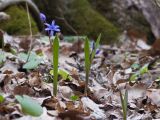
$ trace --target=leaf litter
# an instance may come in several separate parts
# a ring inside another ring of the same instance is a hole
[[[83,40],[78,40],[73,43],[62,41],[60,43],[59,64],[58,87],[58,93],[56,98],[52,96],[53,94],[53,88],[52,83],[53,75],[51,71],[52,70],[52,66],[51,62],[52,58],[51,50],[45,37],[35,37],[34,40],[32,52],[28,62],[26,64],[27,55],[26,51],[29,49],[30,37],[12,37],[5,34],[4,36],[6,48],[0,53],[0,120],[45,120],[43,119],[51,120],[55,119],[56,120],[66,119],[73,120],[100,120],[123,119],[123,114],[120,94],[120,90],[124,97],[126,89],[128,91],[127,108],[127,119],[133,120],[144,119],[160,119],[160,90],[159,92],[160,84],[160,58],[158,53],[154,51],[154,46],[149,46],[139,39],[134,45],[132,40],[119,46],[115,46],[101,45],[99,54],[96,55],[93,61],[89,78],[89,83],[88,96],[84,95],[85,84],[84,51]],[[33,111],[25,111],[25,107],[33,107],[38,109],[39,113],[34,113]],[[26,95],[27,99],[23,100],[23,99]],[[32,106],[26,106],[26,103],[30,105]],[[40,117],[34,117],[38,114]],[[36,105],[33,103],[36,102]]]

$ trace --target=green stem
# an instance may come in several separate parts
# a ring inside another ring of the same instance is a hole
[[[85,92],[85,96],[87,96],[88,87],[89,79],[89,71],[86,71],[86,80],[85,89],[84,94]]]

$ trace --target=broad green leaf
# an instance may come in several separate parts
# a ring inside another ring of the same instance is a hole
[[[24,69],[28,69],[28,70],[37,68],[41,61],[39,60],[31,60],[29,61],[25,64],[23,66]]]
[[[57,92],[57,88],[58,74],[58,66],[59,52],[59,40],[58,36],[56,36],[53,42],[53,63],[54,77],[53,83],[54,85],[54,91],[53,92],[56,97]]]
[[[95,47],[91,54],[91,63],[92,61],[93,60],[96,53],[96,51],[99,46],[100,41],[101,37],[101,34],[100,34],[97,39],[95,45]]]
[[[150,64],[145,64],[140,70],[140,74],[142,75],[146,73],[148,73],[148,65]]]
[[[69,98],[73,101],[75,101],[79,99],[79,96],[74,95]]]
[[[32,100],[33,99],[28,96],[24,95],[22,96],[16,95],[15,97],[20,104],[22,108],[22,111],[26,114],[33,116],[39,116],[43,113],[43,109],[36,101]]]
[[[4,102],[5,98],[4,99],[3,95],[0,94],[0,103]]]
[[[28,54],[21,52],[23,53],[19,53],[18,56],[18,58],[21,60],[26,61],[28,57]],[[31,52],[31,53],[28,60],[29,61],[37,59],[38,57],[35,52]]]

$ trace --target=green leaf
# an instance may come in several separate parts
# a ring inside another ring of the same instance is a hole
[[[148,73],[148,68],[149,64],[145,64],[140,70],[140,74],[142,75],[146,73]]]
[[[58,74],[58,65],[59,51],[59,40],[58,36],[56,36],[53,42],[53,66],[54,70],[53,68],[54,72],[54,78],[53,82],[54,86],[54,91],[53,92],[56,97],[57,92],[57,88]]]
[[[85,65],[86,79],[85,92],[85,93],[87,97],[87,92],[89,79],[90,65],[91,67],[90,58],[90,49],[89,40],[86,36],[84,48],[85,56]]]
[[[89,72],[91,62],[90,64],[90,49],[89,40],[86,36],[84,49],[85,55],[85,68],[86,72]]]
[[[126,89],[124,97],[121,92],[120,90],[120,96],[121,102],[123,113],[123,119],[126,120],[127,120],[127,110],[128,96],[128,91]]]
[[[140,65],[136,63],[135,63],[131,65],[131,68],[135,70],[140,68]]]
[[[131,76],[129,80],[131,81],[129,82],[135,82],[139,75],[139,72],[136,73],[132,75]]]
[[[23,53],[19,53],[18,56],[18,58],[21,60],[26,61],[28,57],[28,54],[21,52]],[[29,61],[37,59],[38,57],[35,52],[31,52],[31,53],[28,60]]]
[[[0,94],[0,103],[4,102],[5,98],[4,99],[3,95]]]
[[[64,80],[68,79],[71,80],[72,80],[72,78],[67,71],[60,69],[59,68],[58,73],[62,78]]]
[[[15,97],[20,104],[22,108],[22,111],[26,114],[33,116],[39,116],[43,113],[43,109],[37,102],[33,100],[28,96],[24,95],[22,96],[16,95]]]
[[[60,75],[61,76],[63,80],[68,80],[66,79],[72,80],[72,78],[66,70],[58,69],[58,75]],[[54,70],[50,70],[50,74],[54,76]]]
[[[79,98],[79,96],[74,95],[69,98],[73,101],[77,101]]]
[[[28,69],[28,70],[37,68],[41,61],[39,60],[31,60],[29,61],[25,64],[23,66],[24,69]]]
[[[91,63],[92,61],[93,60],[96,53],[96,51],[99,46],[100,41],[101,37],[101,34],[100,34],[97,39],[95,45],[95,47],[91,54]]]

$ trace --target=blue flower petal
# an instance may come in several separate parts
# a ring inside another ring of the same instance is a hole
[[[45,31],[49,31],[51,29],[49,28],[45,28]]]
[[[51,26],[55,26],[55,21],[53,20],[51,24]]]
[[[46,23],[44,24],[48,27],[50,27],[50,24]]]

